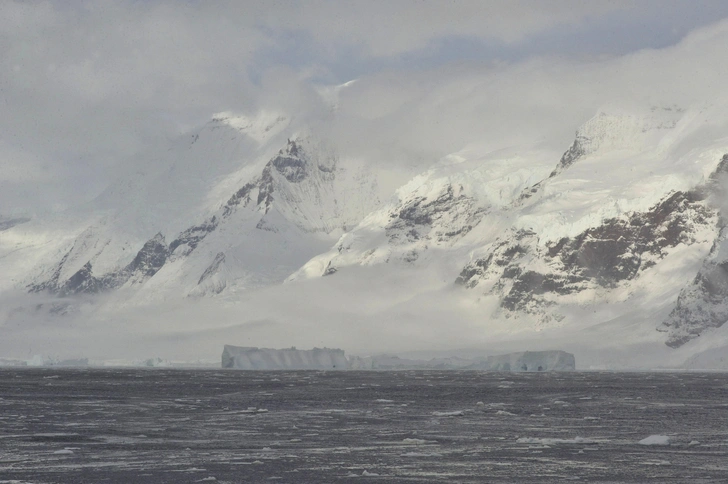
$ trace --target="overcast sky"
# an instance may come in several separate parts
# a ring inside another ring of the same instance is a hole
[[[205,122],[215,111],[247,112],[272,104],[296,115],[315,109],[314,88],[362,79],[358,102],[349,99],[353,112],[373,118],[415,96],[440,99],[425,104],[434,112],[448,102],[451,113],[469,112],[461,126],[454,122],[441,149],[455,148],[471,134],[466,128],[483,113],[455,94],[454,87],[501,83],[509,101],[501,101],[499,114],[514,121],[526,118],[523,106],[554,109],[570,95],[588,97],[584,90],[596,90],[617,97],[638,79],[656,83],[662,77],[691,77],[676,92],[697,81],[696,90],[708,91],[718,82],[726,38],[721,20],[728,17],[728,1],[688,1],[486,1],[229,1],[8,1],[0,2],[0,218],[60,209],[89,199],[108,184],[113,165]],[[428,133],[421,125],[404,134],[414,140]],[[600,88],[602,79],[622,77],[622,83]],[[510,99],[523,99],[520,109],[511,109]],[[575,119],[584,114],[574,110]]]

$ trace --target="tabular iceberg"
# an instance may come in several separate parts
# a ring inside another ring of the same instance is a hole
[[[250,347],[239,347],[225,344],[222,356],[222,368],[231,368],[249,370],[346,370],[349,366],[343,350],[330,348],[314,348],[310,350],[299,350],[294,347],[286,349],[277,349]]]
[[[575,371],[575,358],[573,354],[562,351],[527,351],[494,356],[489,356],[486,361],[480,364],[477,369],[483,369],[493,371]]]

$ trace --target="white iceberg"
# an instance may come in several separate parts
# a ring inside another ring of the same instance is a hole
[[[573,354],[562,351],[527,351],[494,356],[490,356],[484,361],[470,368],[477,369],[495,371],[519,371],[528,372],[551,371],[575,371],[575,358]]]
[[[277,349],[250,347],[239,347],[225,344],[222,356],[222,368],[231,368],[249,370],[346,370],[349,366],[343,350],[330,348],[314,348],[310,350],[299,350],[294,347],[286,349]]]

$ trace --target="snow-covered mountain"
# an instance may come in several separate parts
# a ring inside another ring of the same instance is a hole
[[[311,134],[300,134],[285,116],[262,113],[253,119],[218,114],[208,125],[176,142],[166,151],[143,160],[79,214],[70,214],[63,239],[43,241],[52,247],[22,282],[31,292],[46,292],[66,296],[135,288],[147,294],[171,292],[180,296],[199,296],[281,282],[291,272],[331,244],[337,236],[352,227],[381,202],[376,175],[365,163],[343,159]]]
[[[715,198],[725,192],[722,186],[728,165],[728,138],[712,136],[718,108],[687,110],[671,106],[651,108],[638,114],[613,109],[600,112],[577,130],[575,141],[557,162],[550,164],[535,152],[517,155],[500,152],[475,160],[466,153],[454,155],[399,189],[394,200],[365,219],[330,250],[306,263],[290,280],[332,275],[353,265],[392,264],[427,264],[433,259],[447,259],[451,266],[461,268],[451,282],[478,298],[497,301],[495,310],[483,316],[497,320],[515,320],[534,328],[577,325],[599,322],[604,313],[593,309],[608,306],[610,316],[626,316],[638,302],[656,311],[663,306],[675,307],[668,318],[649,316],[655,330],[666,331],[666,343],[676,347],[726,322],[723,227]],[[590,308],[597,316],[584,314]]]
[[[416,281],[391,288],[392,300],[371,301],[380,313],[399,310],[405,302],[438,293],[466,309],[453,317],[478,323],[485,334],[504,334],[570,331],[584,341],[610,331],[622,343],[661,342],[688,358],[728,342],[705,343],[728,319],[728,242],[722,211],[728,167],[728,124],[723,106],[654,106],[641,110],[606,107],[578,128],[574,142],[560,155],[536,145],[490,149],[477,142],[439,160],[408,164],[357,157],[286,113],[260,112],[253,116],[217,115],[208,124],[172,142],[169,146],[131,161],[124,175],[90,204],[51,218],[0,222],[0,267],[6,275],[0,289],[53,298],[53,306],[39,304],[34,311],[63,313],[72,318],[81,303],[113,295],[115,303],[108,311],[165,301],[218,299],[234,305],[264,286],[285,295],[296,288],[319,287],[321,307],[331,305],[326,292],[352,283],[351,298],[387,281],[387,274],[410,274]],[[233,311],[249,314],[243,304]]]

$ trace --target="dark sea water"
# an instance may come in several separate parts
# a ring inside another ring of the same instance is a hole
[[[439,482],[499,483],[640,482],[728,483],[728,373],[490,373],[459,371],[341,372],[262,372],[223,370],[67,369],[0,369],[0,482],[65,483],[165,483],[228,482],[232,483]],[[668,445],[642,445],[637,443],[653,434],[670,437]]]

